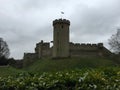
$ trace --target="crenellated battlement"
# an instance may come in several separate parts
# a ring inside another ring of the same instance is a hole
[[[94,44],[92,43],[74,43],[70,42],[70,46],[77,47],[103,47],[103,43]]]
[[[94,44],[88,43],[72,43],[72,41],[69,45],[70,50],[85,50],[90,51],[99,50],[103,48],[103,46],[104,48],[103,43]]]
[[[70,25],[70,21],[66,19],[57,19],[53,21],[53,26],[57,24],[62,24],[62,23]]]

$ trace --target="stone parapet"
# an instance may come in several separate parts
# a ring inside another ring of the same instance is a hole
[[[53,26],[56,24],[66,24],[70,25],[70,21],[65,19],[57,19],[53,21]]]
[[[70,47],[86,47],[84,48],[89,47],[103,47],[103,43],[94,44],[92,43],[74,43],[70,42]]]

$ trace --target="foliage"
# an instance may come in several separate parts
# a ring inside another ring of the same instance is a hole
[[[109,40],[109,44],[111,48],[112,51],[113,49],[113,52],[118,53],[120,52],[120,29],[117,30],[119,31],[115,34],[113,34]]]
[[[3,57],[8,58],[10,54],[8,46],[6,42],[1,38],[0,39],[0,57]]]
[[[8,65],[8,59],[7,59],[4,57],[0,57],[0,65],[3,66],[1,65],[5,66],[3,65]]]
[[[8,63],[8,59],[6,58],[8,58],[10,54],[8,46],[6,42],[1,38],[0,39],[0,65],[7,65]]]
[[[23,60],[16,60],[13,58],[9,58],[8,60],[8,64],[13,67],[18,68],[22,68],[23,66]]]
[[[120,68],[103,68],[99,69],[89,69],[75,70],[65,71],[50,73],[51,72],[47,73],[40,74],[36,73],[37,74],[29,73],[21,73],[15,76],[1,77],[0,78],[0,90],[120,90]]]
[[[50,58],[45,58],[37,60],[33,60],[36,61],[31,65],[28,67],[24,67],[24,70],[26,70],[30,72],[48,72],[55,71],[59,71],[67,69],[73,69],[80,68],[78,69],[85,68],[94,68],[108,66],[114,66],[117,64],[113,61],[108,59],[109,58],[94,57],[82,57],[80,58],[74,58],[62,59],[54,60]]]
[[[14,76],[19,73],[26,72],[26,71],[14,68],[8,65],[6,66],[0,66],[0,77],[8,77],[9,75]]]

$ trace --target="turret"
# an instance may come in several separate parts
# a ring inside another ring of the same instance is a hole
[[[53,21],[53,56],[54,58],[58,58],[61,57],[59,58],[69,57],[69,31],[70,21],[65,19],[57,19]]]

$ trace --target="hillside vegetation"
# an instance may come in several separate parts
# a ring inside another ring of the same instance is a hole
[[[111,60],[104,58],[96,58],[98,57],[94,58],[91,57],[87,58],[77,58],[61,59],[51,59],[49,58],[45,59],[47,58],[37,60],[29,66],[24,68],[24,70],[26,70],[30,72],[47,72],[51,71],[49,72],[58,71],[65,70],[74,69],[89,68],[94,68],[103,67],[107,67],[116,66],[117,64]]]
[[[50,59],[50,58],[35,60],[33,64],[32,62],[31,65],[23,68],[24,69],[16,69],[10,66],[4,66],[0,67],[0,90],[120,90],[120,67],[116,63],[111,60],[104,58],[94,58],[90,57],[92,58],[78,58],[60,59]]]
[[[11,67],[12,66],[0,66],[0,77],[6,77],[10,75],[14,75],[13,76],[19,73],[25,72],[25,71]]]

